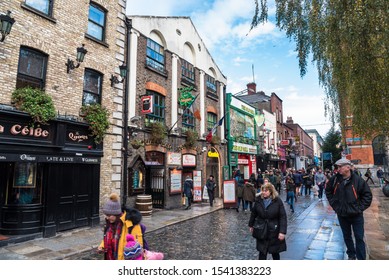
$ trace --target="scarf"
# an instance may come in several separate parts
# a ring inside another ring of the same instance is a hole
[[[107,223],[105,229],[104,239],[105,255],[105,260],[117,260],[118,256],[118,248],[120,236],[121,236],[123,223],[119,218],[118,221],[114,223]]]

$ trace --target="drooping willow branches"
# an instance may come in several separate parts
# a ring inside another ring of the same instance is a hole
[[[287,36],[295,42],[301,76],[306,75],[308,59],[312,53],[313,62],[317,65],[319,81],[325,90],[327,98],[325,104],[326,112],[343,127],[344,127],[352,115],[352,125],[354,133],[365,136],[370,136],[377,133],[389,133],[389,76],[388,72],[389,58],[389,0],[310,0],[303,1],[291,0],[275,0],[276,10],[276,24],[280,29],[285,31]],[[268,6],[267,0],[254,0],[256,7],[251,29],[267,20]]]

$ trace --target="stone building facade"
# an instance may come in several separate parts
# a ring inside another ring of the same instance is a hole
[[[125,0],[65,1],[7,1],[1,0],[0,13],[5,14],[8,9],[15,20],[11,32],[0,45],[0,173],[5,174],[0,181],[0,233],[11,234],[43,233],[43,236],[50,236],[59,231],[87,225],[97,225],[100,220],[100,204],[104,202],[112,191],[120,192],[122,177],[123,90],[125,83],[111,83],[112,75],[119,77],[119,66],[126,61],[126,47]],[[40,139],[32,134],[24,136],[12,134],[13,125],[31,127],[31,119],[28,114],[15,109],[11,101],[12,92],[23,85],[32,85],[41,89],[52,98],[57,115],[55,119],[40,127],[50,135],[47,139]],[[80,115],[80,109],[83,104],[91,104],[91,100],[95,100],[108,110],[110,124],[103,143],[95,144],[86,123]],[[20,187],[15,182],[15,177],[27,167],[33,170],[33,184]],[[33,193],[33,200],[22,204],[12,199],[13,192],[18,192],[18,197],[27,190]],[[76,50],[82,46],[87,50],[84,61],[78,65],[76,58]],[[68,59],[73,61],[76,68],[67,70]],[[76,142],[69,135],[79,135]]]

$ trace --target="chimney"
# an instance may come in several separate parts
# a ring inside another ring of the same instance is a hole
[[[252,82],[252,83],[247,84],[248,95],[255,94],[256,92],[256,83]]]
[[[286,123],[289,124],[293,124],[294,123],[292,117],[287,117],[287,119]]]

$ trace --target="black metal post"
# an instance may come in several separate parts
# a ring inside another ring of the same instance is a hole
[[[129,135],[128,122],[128,106],[129,84],[129,79],[130,51],[130,33],[132,26],[131,20],[126,17],[125,21],[126,29],[126,61],[127,72],[125,80],[125,85],[123,99],[123,127],[124,125],[123,132],[123,146],[122,151],[123,155],[122,176],[122,192],[121,190],[122,198],[122,207],[126,206],[127,201],[128,189],[128,143],[129,143],[128,139]]]

